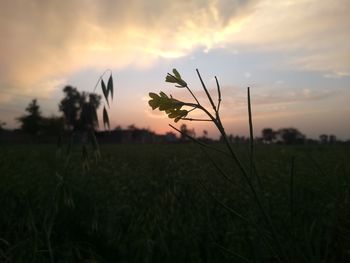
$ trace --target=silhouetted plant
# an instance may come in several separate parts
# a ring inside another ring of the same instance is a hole
[[[21,129],[26,133],[33,135],[37,135],[41,128],[42,116],[41,117],[40,107],[38,104],[36,99],[33,99],[27,107],[26,110],[29,114],[27,115],[22,116],[17,119],[21,124]]]
[[[149,103],[153,110],[158,109],[165,112],[168,116],[176,122],[180,120],[189,121],[205,121],[212,122],[216,127],[220,133],[223,141],[226,146],[226,152],[219,148],[215,148],[197,140],[195,138],[170,124],[171,127],[179,132],[184,136],[199,144],[210,159],[214,166],[225,179],[232,183],[229,175],[221,169],[219,165],[210,155],[206,150],[210,149],[230,157],[237,165],[248,188],[248,192],[255,203],[265,223],[266,229],[264,230],[254,222],[246,216],[239,213],[215,197],[207,188],[203,182],[200,182],[206,192],[233,215],[241,220],[248,225],[252,227],[262,235],[278,261],[281,262],[288,262],[289,259],[284,251],[279,235],[269,213],[264,205],[263,197],[264,193],[261,193],[262,188],[254,182],[256,181],[260,182],[254,163],[254,149],[253,138],[254,140],[249,87],[247,90],[250,139],[249,170],[247,170],[233,148],[226,133],[220,117],[221,91],[219,83],[216,77],[215,78],[217,89],[218,100],[216,104],[203,81],[198,69],[196,70],[197,74],[211,107],[211,109],[207,108],[200,103],[198,99],[176,69],[173,69],[173,74],[168,73],[166,77],[166,82],[175,83],[175,87],[187,89],[194,101],[192,102],[187,102],[179,100],[167,95],[162,90],[159,94],[153,93],[149,93],[150,98]],[[194,111],[201,111],[207,118],[191,118],[187,116]],[[230,253],[244,262],[249,260],[231,250]],[[268,233],[264,232],[268,229]]]
[[[97,111],[101,103],[102,96],[95,93],[98,84],[100,84],[105,101],[108,107],[110,107],[109,101],[113,99],[113,95],[114,94],[112,73],[109,77],[107,87],[104,82],[103,77],[108,71],[106,71],[101,75],[96,84],[92,93],[80,92],[71,86],[66,86],[63,90],[65,96],[61,101],[59,105],[59,110],[63,112],[67,126],[71,132],[67,150],[66,161],[67,165],[69,161],[69,155],[73,144],[77,139],[82,145],[83,168],[89,168],[89,157],[88,144],[92,145],[93,154],[96,160],[100,155],[99,146],[95,134],[95,132],[99,125]],[[106,105],[103,105],[103,112],[102,112],[104,128],[109,130],[110,126],[108,113],[106,109]],[[59,150],[61,145],[59,142]],[[60,143],[63,140],[59,140]]]
[[[94,93],[90,93],[88,94],[84,92],[80,93],[77,89],[70,86],[66,86],[63,90],[65,97],[61,101],[59,105],[59,110],[63,112],[67,125],[68,129],[76,131],[82,131],[90,129],[95,129],[98,125],[97,111],[100,105],[101,96]]]

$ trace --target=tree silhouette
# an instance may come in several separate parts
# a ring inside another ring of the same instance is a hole
[[[59,110],[63,112],[65,119],[68,128],[74,128],[78,121],[78,116],[80,108],[81,102],[81,96],[77,89],[70,86],[66,86],[63,90],[65,94],[65,96],[61,101],[59,105]]]
[[[97,112],[98,107],[100,106],[101,96],[94,93],[87,93],[83,92],[81,93],[75,88],[71,86],[66,86],[63,90],[65,97],[61,101],[59,105],[59,110],[63,113],[68,129],[73,130],[79,130],[94,129],[98,125]]]
[[[302,134],[298,129],[294,128],[281,128],[283,129],[279,129],[277,133],[280,135],[283,140],[285,144],[298,144],[303,143],[305,139],[305,135]]]
[[[41,128],[42,116],[41,117],[40,107],[37,103],[37,99],[33,99],[27,107],[26,110],[29,114],[27,115],[22,116],[17,119],[21,124],[21,128],[24,132],[29,134],[36,135],[38,134]]]
[[[262,131],[262,137],[265,142],[271,143],[276,137],[276,132],[272,130],[274,129],[268,128],[264,128]]]

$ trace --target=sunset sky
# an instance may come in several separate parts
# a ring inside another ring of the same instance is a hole
[[[296,127],[310,138],[317,138],[320,133],[334,134],[341,139],[350,139],[350,0],[344,0],[182,0],[118,0],[0,0],[0,120],[7,123],[5,127],[14,128],[20,124],[14,119],[21,115],[31,99],[37,98],[44,115],[58,114],[58,103],[63,97],[62,88],[66,85],[72,85],[83,91],[92,91],[100,75],[107,69],[112,69],[115,85],[115,98],[110,110],[111,128],[119,125],[125,127],[131,124],[161,133],[170,130],[168,123],[173,123],[164,115],[148,107],[148,93],[163,91],[176,98],[188,96],[183,91],[164,81],[167,73],[176,68],[201,99],[205,101],[195,69],[199,69],[205,82],[216,98],[215,75],[223,88],[222,119],[228,133],[247,135],[248,128],[246,100],[246,86],[251,87],[253,117],[255,133],[259,135],[262,128]],[[218,134],[210,123],[187,122],[200,136],[205,128],[213,138]]]

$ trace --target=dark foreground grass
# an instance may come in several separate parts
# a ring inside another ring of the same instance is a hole
[[[89,171],[83,171],[79,151],[74,155],[68,169],[64,169],[64,158],[56,155],[55,147],[46,145],[0,146],[0,262],[276,262],[273,251],[266,245],[263,221],[245,189],[238,171],[226,157],[218,155],[214,157],[221,167],[230,173],[233,184],[221,177],[211,163],[195,144],[181,145],[118,145],[101,147],[102,159],[95,165],[92,159]],[[350,152],[348,146],[309,146],[287,147],[257,145],[255,154],[256,168],[259,173],[264,194],[264,204],[271,216],[286,254],[295,262],[350,262]],[[247,224],[227,211],[224,206],[230,207],[251,220],[254,224]],[[238,146],[239,156],[248,156],[247,146]],[[292,168],[292,155],[295,159]]]

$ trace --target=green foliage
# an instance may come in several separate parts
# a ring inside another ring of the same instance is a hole
[[[110,106],[109,99],[113,100],[113,82],[112,73],[109,78],[107,88],[103,79],[105,72],[101,75],[96,84],[93,93],[86,93],[84,92],[80,93],[77,89],[67,85],[63,90],[65,96],[59,105],[59,109],[63,112],[66,122],[71,131],[64,162],[65,169],[67,169],[71,161],[71,158],[73,146],[77,141],[81,146],[81,156],[82,160],[80,163],[84,171],[89,171],[91,159],[89,148],[91,146],[93,161],[96,162],[100,159],[101,155],[99,150],[99,146],[95,135],[95,131],[98,126],[98,118],[97,111],[101,103],[102,97],[95,93],[98,84],[101,83],[102,93],[109,108]],[[110,123],[108,113],[104,104],[102,113],[103,119],[103,124],[105,129],[110,129]],[[61,152],[62,138],[58,139],[58,154],[62,153]]]
[[[111,100],[113,100],[113,95],[114,91],[112,90],[114,90],[113,85],[113,79],[111,74],[108,80],[107,89],[108,90],[110,95],[111,95]],[[107,97],[108,99],[108,96]]]
[[[248,193],[243,181],[238,175],[240,170],[232,164],[231,159],[220,157],[216,158],[221,168],[230,170],[234,184],[219,176],[211,162],[205,161],[195,145],[124,145],[102,146],[103,157],[97,165],[90,161],[90,171],[81,171],[81,154],[74,154],[67,171],[63,171],[61,159],[55,159],[55,145],[8,145],[0,148],[0,262],[224,262],[246,262],[234,256],[233,252],[252,262],[267,263],[276,262],[275,256],[264,243],[262,234],[232,215],[199,187],[197,182],[201,181],[216,198],[239,213],[249,216],[263,229],[263,219]],[[315,262],[342,263],[350,262],[350,257],[347,251],[350,246],[350,211],[349,207],[350,163],[349,147],[345,145],[282,147],[274,145],[257,145],[255,153],[256,164],[260,172],[262,183],[268,195],[268,204],[273,216],[273,221],[280,234],[281,243],[284,249],[295,256],[294,262]],[[289,221],[289,191],[290,161],[292,156],[296,156],[294,167],[294,229]],[[245,155],[246,149],[242,146],[235,146],[238,155]],[[299,244],[297,250],[293,250],[292,234]],[[92,158],[87,148],[88,158]],[[244,158],[245,165],[250,162]]]
[[[108,114],[106,109],[104,106],[103,111],[103,121],[105,129],[110,129],[110,126]]]
[[[108,80],[107,87],[106,86],[103,79],[101,79],[101,87],[103,94],[109,108],[109,97],[110,95],[112,101],[113,99],[113,79],[111,74]]]
[[[174,87],[182,88],[186,88],[192,96],[196,102],[192,103],[185,102],[175,99],[171,96],[166,95],[164,92],[160,92],[159,95],[153,92],[149,93],[150,98],[149,103],[153,110],[157,109],[157,108],[161,111],[165,111],[169,118],[174,119],[175,123],[180,120],[203,121],[214,121],[214,117],[200,104],[198,100],[185,81],[181,77],[180,73],[175,69],[173,69],[173,74],[168,73],[166,77],[166,82],[178,84]],[[199,110],[204,112],[211,119],[199,119],[187,118],[187,115],[194,110]],[[212,104],[212,99],[207,92],[209,98]],[[203,82],[203,87],[207,93],[206,88]],[[189,109],[182,109],[183,106]],[[213,106],[214,110],[215,108],[214,104]],[[199,71],[198,73],[200,78]],[[221,98],[218,99],[221,100]]]
[[[181,88],[185,88],[187,87],[187,83],[182,79],[180,74],[179,73],[176,69],[173,69],[173,75],[169,73],[167,74],[166,78],[166,82],[179,84],[175,86]]]
[[[261,238],[259,245],[253,245],[254,249],[261,251],[261,249],[269,248],[271,255],[268,261],[285,262],[300,262],[304,260],[302,255],[295,256],[296,251],[302,250],[297,241],[295,217],[295,168],[295,157],[290,158],[292,161],[289,178],[289,201],[286,207],[289,207],[289,212],[290,224],[285,224],[280,225],[276,219],[276,211],[270,209],[269,192],[262,182],[261,173],[257,168],[254,142],[253,123],[250,95],[250,87],[247,88],[247,97],[248,119],[250,139],[249,140],[249,156],[247,165],[244,162],[244,156],[238,155],[236,150],[231,143],[226,133],[220,117],[221,91],[217,78],[215,76],[218,98],[218,102],[215,104],[211,94],[209,92],[198,70],[197,74],[210,105],[211,109],[201,104],[186,82],[181,77],[177,70],[173,70],[174,75],[167,73],[166,82],[177,83],[176,87],[186,88],[194,100],[193,104],[173,99],[162,92],[158,95],[153,93],[149,94],[151,98],[149,104],[153,110],[158,109],[167,113],[169,118],[176,117],[175,121],[181,120],[202,121],[208,121],[214,124],[220,133],[225,147],[222,149],[208,145],[196,139],[184,131],[183,126],[179,129],[171,125],[171,127],[181,133],[182,136],[187,138],[198,144],[220,176],[228,181],[230,187],[238,185],[250,197],[247,201],[248,204],[256,207],[256,214],[252,215],[246,212],[237,210],[234,206],[227,204],[222,198],[218,198],[214,193],[216,189],[211,189],[200,179],[199,183],[208,196],[235,218],[239,219],[242,222],[245,229],[250,229],[245,237],[249,240],[249,233],[254,230]],[[232,165],[238,168],[239,173],[238,175],[242,181],[237,184],[232,178],[232,173],[226,169],[223,169],[218,160],[214,157],[214,153],[234,161]],[[280,135],[287,144],[291,144],[298,140],[303,140],[304,138],[298,130],[291,128],[278,131]],[[244,255],[236,252],[228,247],[220,247],[224,250],[238,259],[244,262],[252,262]],[[200,110],[208,119],[198,119],[186,118],[187,114],[195,110]],[[171,111],[179,110],[182,106],[192,107],[184,115],[171,113]],[[290,236],[283,239],[285,229],[291,232]],[[262,255],[253,257],[255,262],[261,262]],[[322,262],[317,254],[317,260],[312,259],[311,262]],[[283,240],[289,245],[284,246]],[[255,220],[258,216],[259,220]]]
[[[160,111],[165,111],[169,118],[173,118],[175,122],[177,122],[181,119],[187,116],[188,112],[187,110],[180,109],[186,104],[184,103],[166,95],[164,92],[160,92],[159,95],[155,93],[149,93],[151,100],[149,100],[149,104],[152,108],[153,110],[159,108]]]
[[[101,83],[101,88],[106,102],[108,106],[108,109],[110,106],[109,101],[109,97],[112,102],[113,99],[114,89],[112,73],[110,75],[108,79],[107,86],[105,84],[103,77],[109,70],[107,70],[101,75],[96,85],[95,84],[94,92],[99,82]],[[104,128],[106,129],[110,129],[110,123],[108,113],[104,105],[103,112],[103,120]]]

